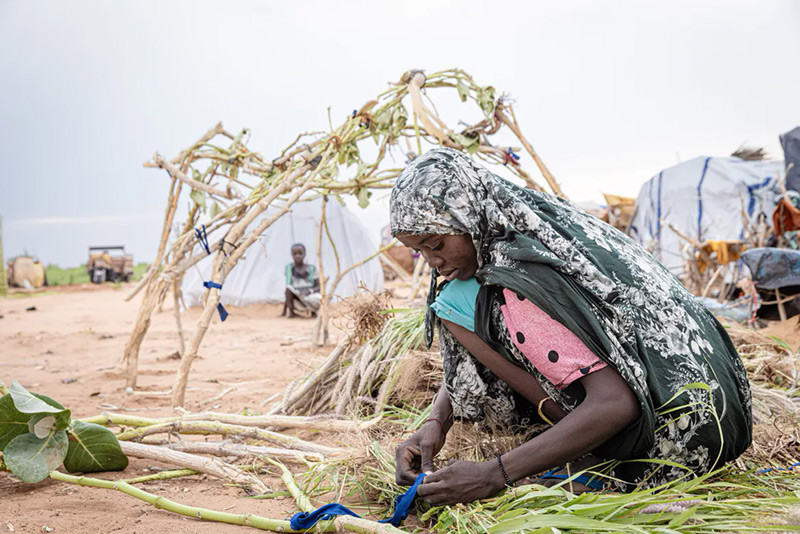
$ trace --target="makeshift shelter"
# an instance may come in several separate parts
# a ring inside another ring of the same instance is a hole
[[[780,178],[785,174],[783,161],[747,161],[734,157],[698,157],[659,172],[642,186],[636,202],[636,212],[631,222],[629,234],[646,248],[669,269],[678,276],[684,274],[686,259],[681,252],[686,240],[677,233],[697,242],[740,240],[746,238],[747,226],[764,217],[770,227],[774,208],[781,194]]]
[[[127,300],[144,291],[136,321],[122,355],[127,365],[127,387],[134,389],[137,381],[139,351],[156,307],[170,291],[177,302],[185,274],[208,256],[213,257],[203,309],[187,345],[184,339],[179,313],[174,313],[181,359],[172,396],[174,406],[183,406],[190,368],[216,311],[223,322],[228,314],[219,299],[228,275],[268,228],[306,194],[322,194],[329,198],[348,196],[357,199],[360,206],[367,206],[374,191],[389,188],[403,168],[392,165],[386,157],[399,149],[410,159],[432,146],[444,146],[464,151],[487,163],[501,165],[533,189],[545,191],[526,171],[518,153],[524,148],[555,195],[565,198],[560,186],[521,131],[510,103],[497,95],[493,86],[478,86],[468,74],[458,69],[450,69],[427,75],[418,69],[405,72],[399,81],[352,113],[336,128],[329,121],[330,131],[300,134],[274,159],[247,148],[251,133],[246,128],[235,136],[218,123],[187,148],[168,161],[158,152],[144,166],[163,169],[171,181],[164,223],[154,262]],[[430,104],[432,91],[447,88],[463,102],[475,101],[484,118],[460,131],[450,129]],[[316,343],[327,343],[330,297],[336,294],[341,278],[354,268],[383,252],[382,248],[355,264],[338,269],[329,284],[321,284],[321,304],[312,338]],[[167,247],[179,203],[186,191],[192,202],[180,235]],[[523,146],[500,146],[489,141],[490,137],[506,127]],[[374,159],[361,151],[363,144],[377,143],[378,149]],[[273,217],[262,216],[269,208],[279,208]],[[322,223],[318,235],[329,232],[327,223]],[[346,339],[341,346],[342,352],[350,341]],[[411,104],[411,116],[404,102]]]
[[[283,215],[264,232],[229,273],[221,293],[221,302],[225,305],[241,306],[262,302],[283,302],[286,283],[285,266],[292,261],[290,251],[292,244],[301,243],[306,247],[306,263],[318,264],[318,245],[322,198],[309,201],[301,201],[294,204],[289,212]],[[326,220],[331,236],[323,235],[322,246],[323,269],[327,276],[335,276],[337,271],[336,258],[331,240],[335,243],[341,269],[357,263],[374,254],[377,246],[369,236],[367,229],[350,210],[336,201],[326,202]],[[335,297],[342,298],[352,295],[362,286],[374,293],[383,291],[383,271],[378,259],[374,258],[344,275],[336,290]],[[201,305],[208,291],[202,283],[209,279],[214,259],[209,256],[199,262],[196,269],[189,269],[184,276],[181,289],[187,306]],[[272,217],[280,210],[276,207],[271,207],[250,225],[255,228],[264,218]],[[209,239],[215,240],[217,235],[209,235]]]
[[[42,263],[30,257],[24,256],[19,256],[8,263],[8,282],[10,286],[22,287],[30,289],[43,287],[46,283],[46,274],[45,269]]]

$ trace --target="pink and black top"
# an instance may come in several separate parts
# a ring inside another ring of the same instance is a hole
[[[572,332],[551,317],[532,302],[519,296],[508,289],[503,289],[505,304],[501,305],[502,314],[513,343],[531,364],[550,382],[558,389],[563,389],[582,377],[608,365],[599,358]],[[439,294],[431,307],[439,318],[459,324],[474,332],[475,301],[480,285],[474,278],[466,281],[455,280],[447,284]]]

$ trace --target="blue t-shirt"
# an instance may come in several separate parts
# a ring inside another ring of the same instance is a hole
[[[431,308],[439,318],[455,323],[473,332],[476,300],[480,287],[479,282],[474,277],[464,281],[456,279],[448,283],[439,293]]]

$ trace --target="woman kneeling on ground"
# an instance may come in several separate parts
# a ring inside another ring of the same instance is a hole
[[[437,322],[445,380],[434,402],[429,419],[396,450],[397,483],[410,485],[421,471],[429,472],[417,493],[432,504],[467,502],[493,495],[508,485],[551,469],[537,480],[550,485],[568,479],[572,491],[609,489],[619,491],[653,487],[688,476],[701,475],[737,457],[750,445],[752,433],[751,398],[744,366],[722,325],[661,264],[624,234],[557,197],[516,186],[494,175],[455,149],[435,149],[413,161],[398,178],[391,195],[391,231],[402,243],[422,253],[433,271],[426,324],[429,345]],[[453,419],[484,422],[487,428],[501,424],[521,431],[544,421],[552,426],[520,446],[483,462],[456,461],[435,471],[433,459],[442,448]],[[445,281],[437,287],[438,275]]]

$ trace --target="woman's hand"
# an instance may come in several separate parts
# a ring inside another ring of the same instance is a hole
[[[475,462],[461,461],[455,461],[447,466],[425,477],[417,492],[424,500],[434,505],[446,505],[458,503],[465,503],[491,496],[501,490],[505,484],[505,480],[496,461]]]
[[[442,448],[445,442],[446,435],[440,425],[433,421],[428,421],[406,440],[399,445],[396,451],[396,483],[402,485],[411,485],[420,472],[432,473],[434,469],[433,458]]]

